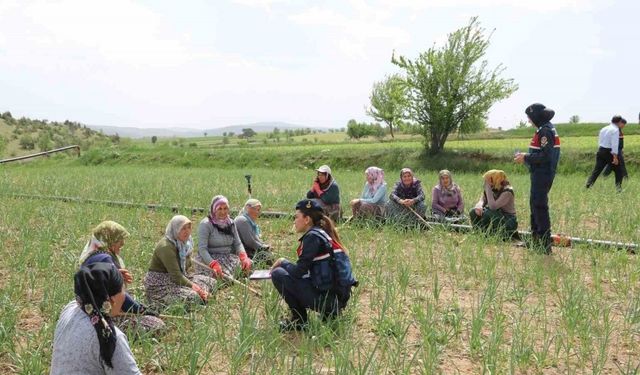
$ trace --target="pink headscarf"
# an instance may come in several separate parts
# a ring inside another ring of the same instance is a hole
[[[218,207],[223,204],[229,205],[228,199],[222,195],[218,195],[213,197],[210,208],[209,221],[213,224],[219,227],[224,228],[230,225],[232,221],[229,215],[225,218],[221,220],[217,219],[215,215],[215,212]]]
[[[371,184],[367,181],[368,188],[371,195],[374,195],[378,188],[384,184],[384,170],[378,167],[372,166],[366,169],[365,172],[366,175],[374,180],[373,184]]]

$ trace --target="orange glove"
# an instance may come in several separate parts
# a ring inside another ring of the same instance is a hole
[[[218,261],[216,260],[212,260],[209,265],[210,268],[213,272],[216,277],[216,278],[220,278],[223,276],[223,272],[221,267]]]
[[[241,262],[241,266],[243,271],[248,271],[251,269],[252,263],[251,259],[247,256],[246,252],[241,252],[240,251],[239,256]]]
[[[314,181],[313,185],[311,190],[319,197],[321,197],[324,192],[322,190],[319,185],[318,181]]]
[[[191,288],[199,295],[202,300],[206,302],[208,298],[208,293],[204,290],[198,285],[194,283],[193,282]]]

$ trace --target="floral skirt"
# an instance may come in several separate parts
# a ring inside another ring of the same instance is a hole
[[[229,253],[214,253],[210,255],[214,261],[215,259],[220,265],[224,274],[228,276],[234,276],[240,272],[241,268],[241,263],[239,258],[237,255]],[[209,277],[215,277],[212,270],[208,267],[204,267],[196,263],[195,267],[195,271],[197,275],[201,275]],[[205,264],[204,260],[203,260],[198,253],[195,258],[196,261],[200,263]]]
[[[169,274],[165,273],[149,271],[144,278],[144,282],[146,297],[150,305],[156,308],[161,307],[165,307],[174,303],[179,302],[190,304],[201,304],[202,300],[196,292],[189,287],[181,286],[174,283],[171,279]],[[216,280],[211,277],[199,275],[188,276],[189,280],[196,284],[208,293],[212,292],[216,285]]]
[[[147,315],[135,315],[130,315],[113,317],[114,324],[128,335],[139,333],[149,333],[154,334],[162,332],[165,327],[165,323],[158,317]]]
[[[419,225],[421,222],[419,218],[410,210],[406,207],[400,204],[393,201],[387,203],[385,210],[387,221],[394,222],[399,224],[412,225]],[[411,206],[415,212],[419,215],[424,218],[425,213],[426,209],[424,202],[420,202]]]

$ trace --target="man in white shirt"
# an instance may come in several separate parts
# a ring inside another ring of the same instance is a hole
[[[619,146],[619,139],[620,131],[619,126],[623,121],[626,122],[621,116],[617,115],[612,117],[611,124],[610,124],[600,130],[598,143],[599,147],[596,157],[596,162],[593,170],[586,183],[586,188],[590,188],[607,165],[610,165],[615,174],[615,182],[618,192],[621,192],[622,176],[620,168],[618,168],[619,162],[618,158]]]

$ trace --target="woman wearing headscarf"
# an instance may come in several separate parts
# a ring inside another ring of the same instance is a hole
[[[202,220],[199,224],[198,231],[198,253],[196,257],[197,263],[207,265],[208,269],[198,264],[196,268],[196,273],[208,276],[213,275],[220,279],[224,275],[229,276],[233,276],[240,267],[246,273],[250,271],[252,266],[252,262],[249,258],[243,246],[234,223],[229,214],[229,203],[226,197],[219,195],[215,195],[211,202],[209,215]]]
[[[216,283],[215,279],[201,275],[194,275],[191,257],[193,252],[192,223],[188,218],[182,215],[175,215],[166,226],[164,237],[156,245],[147,274],[144,281],[146,296],[152,305],[165,306],[178,302],[182,302],[190,304],[197,304],[206,302]]]
[[[261,231],[257,221],[261,213],[262,205],[260,201],[256,199],[249,199],[245,204],[242,211],[234,220],[238,233],[244,248],[249,257],[254,261],[263,261],[270,262],[273,256],[270,250],[271,246],[263,242],[261,238]]]
[[[120,271],[111,263],[98,262],[87,265],[82,265],[74,276],[74,288],[76,300],[69,303],[64,307],[57,323],[54,335],[51,368],[51,375],[84,374],[141,374],[128,344],[127,337],[114,324],[113,318],[119,315],[125,298],[123,277]]]
[[[121,255],[121,250],[130,234],[123,226],[116,222],[112,221],[104,221],[94,228],[92,232],[92,236],[85,246],[80,257],[80,265],[86,265],[101,262],[110,263],[114,265],[122,274],[125,283],[131,283],[133,280],[131,273],[126,269],[124,261]],[[128,315],[117,318],[119,326],[126,330],[140,328],[146,331],[156,331],[164,328],[165,324],[161,319],[155,316],[157,314],[138,302],[129,294],[125,292],[125,301],[123,307],[123,311],[129,314],[135,314],[139,316]]]
[[[510,239],[517,234],[517,229],[518,225],[516,216],[514,190],[507,179],[505,172],[501,170],[490,170],[483,175],[484,181],[484,191],[482,196],[475,206],[469,213],[471,222],[474,227],[493,234],[497,234],[506,239]]]
[[[447,170],[441,170],[439,173],[439,182],[432,190],[432,214],[436,220],[456,219],[462,216],[464,211],[464,203],[461,190],[458,185],[454,183],[451,172]]]
[[[387,216],[390,220],[405,223],[418,223],[419,219],[416,217],[416,213],[421,216],[424,216],[426,209],[424,202],[425,196],[421,185],[421,181],[416,178],[412,170],[408,168],[403,168],[400,173],[400,179],[396,184],[392,192],[389,196],[390,200],[386,207]]]
[[[328,165],[321,165],[316,171],[316,177],[313,182],[311,190],[307,194],[307,199],[314,199],[323,209],[324,213],[328,216],[335,222],[341,219],[341,212],[339,187],[332,175],[332,171]]]
[[[384,171],[380,168],[372,166],[365,170],[366,181],[360,198],[352,200],[350,203],[352,210],[353,218],[362,217],[382,218],[384,215],[384,208],[387,201],[387,185],[384,179]]]

